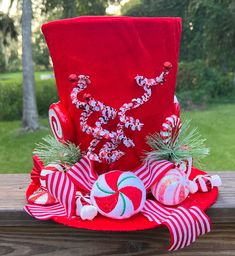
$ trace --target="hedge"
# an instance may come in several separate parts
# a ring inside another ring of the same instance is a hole
[[[220,101],[227,102],[231,103],[235,98],[235,88],[232,77],[232,74],[224,74],[220,71],[214,68],[207,66],[205,62],[200,60],[197,60],[193,62],[180,62],[178,68],[177,83],[176,92],[182,106],[186,106],[188,101],[197,105],[201,105],[215,102]]]
[[[17,120],[21,119],[22,115],[22,82],[17,82],[4,80],[0,82],[0,120]],[[58,101],[57,91],[54,80],[42,80],[36,82],[36,94],[38,111],[40,116],[46,116],[48,112],[48,109],[51,103]]]

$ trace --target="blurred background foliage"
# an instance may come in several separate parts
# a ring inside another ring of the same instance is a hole
[[[42,23],[49,20],[86,15],[115,15],[156,17],[173,16],[182,17],[183,21],[183,31],[182,35],[177,83],[177,94],[183,107],[187,109],[198,108],[203,108],[209,104],[218,102],[221,103],[233,103],[235,99],[235,11],[235,0],[128,0],[123,1],[113,0],[96,0],[92,1],[80,0],[33,0],[33,55],[36,72],[52,71],[52,67],[47,47],[40,29]],[[0,74],[0,120],[7,120],[20,119],[22,102],[21,91],[22,90],[21,67],[20,33],[21,1],[5,0],[0,0],[3,8],[3,2],[9,2],[7,12],[0,12]],[[48,82],[42,81],[36,78],[37,96],[37,103],[40,115],[46,115],[48,106],[55,100],[55,85],[52,78]],[[10,10],[15,3],[15,10],[12,15]],[[42,97],[46,97],[45,101]]]

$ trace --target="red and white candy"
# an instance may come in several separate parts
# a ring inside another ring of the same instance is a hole
[[[214,188],[212,187],[217,187],[221,186],[222,182],[219,176],[220,175],[211,175],[213,176],[205,175],[199,175],[195,177],[193,181],[197,184],[198,190],[198,192],[208,192],[212,190]]]
[[[83,194],[79,191],[77,191],[76,196],[76,215],[81,217],[80,218],[83,220],[91,220],[95,218],[98,213],[97,208],[91,204],[90,197],[87,193],[87,195],[81,195]]]
[[[49,118],[49,122],[54,136],[57,140],[63,143],[63,142],[68,141],[74,142],[75,138],[75,134],[74,127],[71,120],[69,115],[65,107],[59,102],[60,103],[54,103],[50,106],[48,114]]]
[[[181,130],[182,125],[181,120],[178,116],[174,115],[170,115],[172,116],[167,117],[163,123],[161,128],[160,131],[160,136],[165,144],[171,143],[173,145],[177,140]]]
[[[44,205],[51,205],[57,203],[57,201],[46,189],[40,188],[33,193],[33,194],[28,197],[28,202],[33,204]]]
[[[90,198],[92,203],[97,209],[99,213],[107,217],[115,219],[123,219],[128,218],[137,213],[140,212],[144,205],[146,200],[146,190],[143,183],[134,173],[130,172],[124,172],[115,170],[104,174],[100,175],[98,179],[94,184],[91,191]]]
[[[180,204],[182,202],[188,197],[189,193],[195,193],[197,189],[197,188],[194,182],[190,181],[187,176],[184,172],[177,168],[176,168],[169,170],[159,181],[152,186],[151,190],[153,195],[157,201],[165,205],[171,206]]]

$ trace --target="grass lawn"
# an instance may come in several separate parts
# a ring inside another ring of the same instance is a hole
[[[22,82],[22,74],[23,76],[22,72],[12,72],[10,73],[4,73],[0,74],[0,82],[3,81],[9,80],[15,82]],[[54,74],[53,73],[53,71],[36,71],[34,72],[35,76],[35,81],[40,80],[40,75]]]
[[[235,128],[235,104],[233,105],[221,105],[211,106],[209,109],[205,110],[186,112],[182,113],[182,117],[192,119],[192,126],[198,127],[203,137],[207,138],[207,145],[211,150],[211,154],[203,162],[202,168],[206,170],[235,170],[235,134],[234,136]],[[20,134],[18,130],[20,126],[20,121],[14,121],[12,122],[0,122],[0,173],[17,173],[28,172],[31,170],[32,166],[31,158],[33,149],[36,143],[40,141],[42,137],[50,133],[50,130],[45,130],[27,134]],[[47,119],[40,120],[43,125],[48,127],[48,123]]]
[[[18,173],[29,172],[32,167],[32,160],[31,162],[32,151],[36,143],[40,142],[42,137],[43,137],[50,133],[49,125],[47,118],[40,121],[42,125],[49,128],[47,130],[43,130],[32,133],[23,134],[18,131],[21,125],[20,121],[8,121],[0,122],[0,173]]]

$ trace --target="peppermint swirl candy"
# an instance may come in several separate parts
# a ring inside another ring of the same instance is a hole
[[[97,209],[99,213],[107,217],[115,219],[123,219],[128,218],[137,213],[141,211],[143,207],[146,200],[146,190],[143,183],[134,173],[130,172],[124,172],[115,170],[104,174],[100,175],[98,179],[94,184],[92,188],[90,198],[92,203]]]

